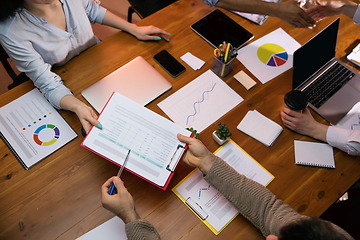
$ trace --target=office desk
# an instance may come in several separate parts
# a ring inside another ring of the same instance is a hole
[[[75,114],[65,111],[59,111],[80,136],[30,169],[26,171],[2,141],[0,143],[0,161],[1,167],[0,190],[0,239],[74,239],[111,218],[113,214],[102,208],[100,200],[100,187],[110,177],[116,174],[119,168],[80,146],[82,139],[80,132],[81,125]],[[274,175],[276,179],[267,187],[278,197],[302,214],[319,216],[349,188],[360,176],[360,160],[335,149],[336,169],[331,170],[294,165],[293,139],[312,141],[314,140],[285,129],[272,147],[267,147],[239,131],[235,128],[248,111],[255,109],[276,122],[282,125],[279,112],[283,105],[283,95],[291,89],[292,70],[287,71],[264,85],[257,81],[257,85],[248,91],[231,76],[242,70],[254,77],[237,59],[234,70],[223,80],[246,100],[220,119],[228,125],[233,134],[232,139]],[[213,10],[199,0],[180,0],[155,14],[139,22],[139,26],[153,24],[172,33],[171,41],[145,42],[138,41],[132,36],[123,32],[118,33],[84,52],[64,66],[55,70],[78,98],[85,102],[81,95],[81,91],[137,56],[142,56],[173,84],[173,88],[148,106],[152,110],[166,117],[157,104],[210,68],[212,63],[213,48],[190,29],[190,25]],[[157,229],[163,239],[264,239],[259,231],[240,215],[216,237],[170,190],[193,169],[181,162],[167,190],[163,191],[128,172],[123,172],[122,179],[135,200],[136,208],[140,216],[150,221]],[[335,18],[323,20],[315,29],[296,29],[275,18],[269,18],[263,26],[259,26],[224,10],[231,17],[255,35],[255,40],[276,29],[280,26],[302,45]],[[171,78],[151,57],[162,49],[166,49],[178,59],[186,52],[190,52],[207,62],[201,70],[195,71],[185,64],[187,71],[176,78]],[[351,19],[341,16],[337,56],[346,61],[344,57],[352,43],[360,37],[360,27],[354,24]],[[0,107],[33,89],[32,82],[27,82],[0,96]],[[210,135],[216,128],[215,122],[200,134],[200,138],[211,151],[217,150],[218,146]],[[315,114],[316,120],[324,122],[322,118]]]

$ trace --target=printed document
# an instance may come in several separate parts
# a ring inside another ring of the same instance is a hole
[[[214,73],[210,69],[197,78],[158,104],[158,105],[175,123],[184,128],[193,128],[197,130],[197,132],[201,132],[233,108],[243,101],[243,98],[239,95]]]
[[[102,125],[103,129],[93,127],[90,132],[83,141],[82,145],[111,161],[119,165],[123,164],[126,155],[129,149],[131,150],[126,168],[134,173],[159,186],[164,187],[171,173],[167,168],[173,157],[182,157],[175,154],[185,148],[185,143],[180,142],[177,138],[177,133],[187,136],[191,136],[191,132],[173,123],[167,119],[118,93],[114,92],[98,119]],[[178,151],[179,144],[182,148]]]
[[[216,235],[219,234],[222,229],[225,228],[238,213],[236,209],[226,200],[224,196],[203,179],[203,175],[200,170],[196,169],[192,172],[176,186],[172,190],[184,203],[189,201],[190,198],[194,202],[196,206],[200,207],[205,216],[203,221]],[[226,162],[238,172],[255,181],[265,186],[267,186],[275,177],[265,169],[234,142],[230,139],[226,144],[215,151],[215,154]],[[196,211],[190,207],[189,208],[195,213]]]
[[[25,168],[29,168],[60,148],[70,141],[77,137],[76,133],[67,123],[62,117],[51,105],[40,92],[38,89],[34,89],[19,98],[0,108],[0,129],[1,135],[5,141]]]

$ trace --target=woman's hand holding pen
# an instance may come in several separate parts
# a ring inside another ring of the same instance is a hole
[[[134,202],[133,198],[130,193],[126,189],[122,180],[118,177],[114,176],[106,181],[101,188],[102,197],[101,199],[103,207],[117,215],[117,216],[123,220],[125,224],[129,223],[139,218],[139,217],[135,210]],[[111,183],[115,183],[114,184],[117,190],[117,193],[110,195],[108,194]]]
[[[176,135],[180,141],[185,143],[188,144],[188,149],[185,154],[182,160],[190,166],[199,168],[201,172],[205,175],[208,173],[216,158],[216,156],[211,153],[200,140],[193,138],[187,137],[180,134]]]

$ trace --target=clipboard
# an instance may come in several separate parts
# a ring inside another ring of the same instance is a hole
[[[184,198],[175,190],[182,184],[191,176],[196,172],[201,171],[196,168],[191,172],[182,180],[175,186],[171,189],[177,197],[197,216],[215,235],[217,235],[240,213],[235,214],[235,216],[229,221],[228,221],[226,225],[224,225],[222,229],[218,231],[207,221],[207,219],[209,215],[198,202],[190,197]]]
[[[192,136],[191,132],[175,124],[169,120],[135,102],[118,93],[114,92],[109,99],[99,115],[98,120],[102,123],[103,129],[101,130],[95,127],[91,129],[81,144],[81,146],[93,152],[118,166],[122,165],[125,158],[124,153],[131,149],[129,160],[125,168],[128,171],[161,189],[166,190],[187,147],[185,143],[180,142],[177,138],[177,133],[187,136]]]
[[[200,178],[205,182],[203,179],[202,174],[199,169],[195,169],[190,173],[174,187],[173,186],[172,190],[175,194],[197,217],[216,235],[217,235],[239,214],[236,210],[236,214],[234,213],[233,217],[228,216],[227,220],[219,224],[216,228],[211,225],[211,216],[212,212],[211,207],[207,208],[199,203],[200,200],[197,200],[193,193],[194,192],[193,188],[199,191],[199,199],[200,199],[200,190],[208,190],[205,188],[197,188],[194,186],[199,186],[203,184],[199,179]],[[266,187],[274,178],[274,176],[231,139],[227,143],[217,149],[214,153],[215,154],[220,157],[226,155],[230,158],[236,157],[238,156],[243,163],[242,167],[240,162],[232,162],[236,165],[240,165],[238,168],[242,169],[244,165],[249,166],[248,171],[253,173],[256,172],[257,174],[252,178]],[[233,157],[227,154],[231,149],[234,153]],[[241,174],[248,175],[239,171],[236,166],[232,166]],[[221,230],[219,226],[222,226]],[[222,160],[226,160],[226,158]]]

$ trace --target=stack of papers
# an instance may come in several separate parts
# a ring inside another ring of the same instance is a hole
[[[358,44],[352,51],[348,56],[347,54],[347,59],[356,65],[360,67],[360,44]]]
[[[183,61],[187,63],[189,66],[195,70],[197,70],[201,68],[205,63],[204,61],[191,54],[192,53],[188,52],[187,53],[180,57]]]
[[[272,146],[275,141],[282,131],[284,129],[280,125],[271,120],[264,116],[260,113],[256,110],[252,111],[248,111],[248,112],[243,119],[236,128],[269,147]]]

